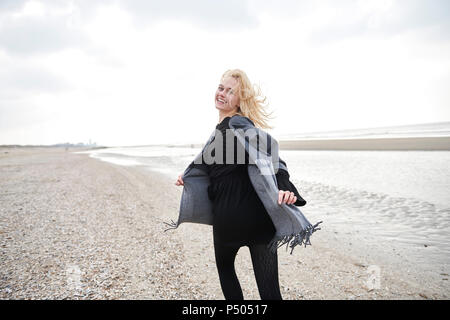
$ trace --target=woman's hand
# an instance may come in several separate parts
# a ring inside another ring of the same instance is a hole
[[[296,202],[297,201],[297,197],[295,196],[293,192],[280,190],[279,189],[279,193],[278,204],[281,205],[281,203],[292,204]]]
[[[179,175],[177,180],[175,184],[175,185],[180,186],[184,186],[184,181],[182,179],[182,175]]]

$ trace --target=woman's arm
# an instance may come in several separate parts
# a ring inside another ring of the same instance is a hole
[[[297,199],[295,203],[292,203],[296,206],[303,206],[307,203],[306,202],[300,195],[298,191],[294,185],[289,179],[289,173],[285,170],[280,168],[276,174],[276,178],[279,190],[293,192]]]

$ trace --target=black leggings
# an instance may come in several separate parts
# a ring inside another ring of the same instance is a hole
[[[282,300],[281,292],[279,287],[277,253],[273,253],[268,249],[266,244],[256,244],[254,245],[248,245],[252,260],[254,272],[260,296],[262,300]],[[216,263],[223,293],[226,300],[243,300],[243,293],[236,274],[234,265],[236,254],[242,245],[236,245],[222,244],[218,241],[214,241]]]

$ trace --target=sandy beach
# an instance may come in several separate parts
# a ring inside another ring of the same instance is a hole
[[[63,148],[0,148],[0,299],[223,299],[215,264],[211,226],[183,223],[178,229],[165,232],[164,221],[177,218],[182,189],[174,185],[176,177],[172,180],[160,173],[150,171],[138,166],[126,167],[104,162]],[[448,273],[424,273],[409,263],[399,264],[399,252],[395,261],[387,253],[381,258],[351,233],[346,233],[324,223],[323,228],[311,237],[312,246],[296,249],[291,256],[283,247],[279,251],[279,273],[283,298],[292,300],[307,299],[449,299]],[[248,248],[240,248],[236,262],[236,269],[246,299],[259,299]],[[371,270],[378,271],[377,286],[370,285]],[[312,221],[323,214],[317,209],[311,211]],[[359,243],[359,249],[350,250],[349,243]]]

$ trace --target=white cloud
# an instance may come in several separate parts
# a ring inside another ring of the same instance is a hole
[[[257,24],[255,17],[249,10],[248,1],[238,0],[219,1],[201,0],[193,0],[189,1],[179,0],[152,1],[144,0],[118,0],[120,7],[125,9],[132,14],[138,24],[143,25],[147,25],[157,23],[163,20],[174,20],[185,23],[195,25],[202,28],[207,28],[219,31],[239,30],[243,27],[255,27]]]
[[[284,6],[272,1],[233,2],[212,6],[210,1],[182,2],[118,1],[34,1],[0,6],[0,84],[4,89],[0,94],[0,144],[76,142],[92,139],[102,144],[121,145],[195,141],[202,142],[214,127],[218,117],[213,102],[214,91],[221,75],[226,69],[236,67],[245,70],[253,81],[260,83],[277,115],[274,133],[318,131],[420,122],[450,120],[448,105],[450,101],[446,84],[450,83],[450,46],[447,32],[437,38],[437,28],[447,31],[448,25],[443,14],[427,2],[412,1],[409,8],[404,1],[339,1],[287,1]]]

